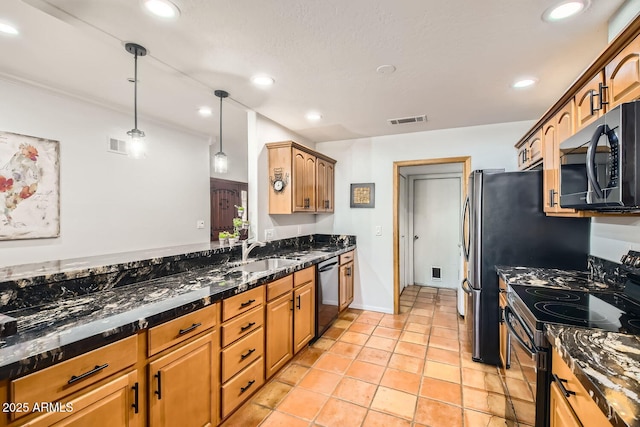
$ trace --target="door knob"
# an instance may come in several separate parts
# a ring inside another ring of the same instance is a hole
[[[417,240],[419,237],[420,236],[414,235],[414,240]]]

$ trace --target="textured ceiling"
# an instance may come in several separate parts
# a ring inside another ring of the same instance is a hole
[[[0,19],[7,19],[20,27],[20,37],[0,37],[0,73],[47,86],[126,111],[131,109],[132,56],[124,50],[123,43],[133,41],[146,47],[150,54],[139,61],[139,110],[142,117],[152,118],[200,133],[217,135],[218,99],[211,94],[214,89],[227,89],[237,106],[251,109],[316,142],[522,120],[538,119],[607,44],[607,20],[624,1],[620,0],[593,0],[588,11],[564,23],[548,24],[539,19],[552,0],[446,0],[334,0],[312,1],[288,0],[255,1],[241,0],[173,0],[182,11],[179,21],[161,22],[144,12],[138,0],[1,0]],[[518,76],[533,75],[540,80],[536,87],[524,90],[511,90],[510,85]],[[267,90],[254,87],[248,79],[259,72],[274,76],[276,84]],[[428,123],[390,126],[386,119],[426,114]],[[376,66],[392,63],[398,71],[387,75],[376,74]],[[303,115],[310,110],[321,111],[323,120],[310,124]],[[214,116],[205,120],[195,113],[204,104],[213,108]],[[242,114],[231,113],[233,123],[225,128],[241,126]]]

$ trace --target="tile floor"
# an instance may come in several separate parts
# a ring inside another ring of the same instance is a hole
[[[321,338],[300,353],[224,423],[224,427],[280,426],[371,427],[459,427],[530,426],[534,424],[535,410],[532,395],[536,376],[530,360],[514,347],[511,369],[506,371],[472,361],[467,331],[464,321],[456,313],[456,293],[451,290],[414,286],[410,286],[403,291],[400,301],[401,315],[390,315],[376,312],[348,309]]]

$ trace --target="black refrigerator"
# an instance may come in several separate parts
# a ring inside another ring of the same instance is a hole
[[[463,212],[463,248],[467,263],[467,272],[462,286],[467,295],[467,315],[471,322],[470,330],[472,345],[472,357],[475,361],[499,366],[499,311],[498,300],[499,288],[495,265],[557,268],[586,271],[589,250],[590,218],[563,218],[546,216],[543,210],[542,171],[506,172],[495,170],[476,170],[469,175],[468,195]]]

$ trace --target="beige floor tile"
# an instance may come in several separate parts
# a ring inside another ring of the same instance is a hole
[[[413,418],[417,398],[416,395],[407,393],[389,388],[381,386],[378,388],[371,405],[371,409],[372,409],[398,416],[411,420]]]
[[[375,411],[369,410],[367,414],[362,427],[410,427],[411,423],[407,420],[390,415]]]
[[[397,339],[400,337],[401,331],[401,330],[391,328],[387,328],[382,326],[377,326],[379,327],[376,327],[372,334],[372,335],[387,338],[393,339]]]
[[[292,388],[291,385],[278,381],[272,381],[268,383],[260,390],[256,394],[253,398],[253,402],[273,409],[282,401]]]
[[[353,360],[352,358],[342,356],[332,353],[324,353],[318,360],[314,366],[315,369],[319,369],[332,372],[339,374],[344,374],[349,366]]]
[[[407,331],[419,333],[428,334],[430,329],[430,325],[426,325],[418,323],[417,323],[410,322],[405,324],[405,326],[404,330]]]
[[[433,310],[422,308],[414,308],[411,310],[411,314],[416,315],[428,317],[433,317]]]
[[[333,326],[329,328],[328,328],[323,335],[323,337],[333,339],[337,339],[344,333],[345,329],[339,328]]]
[[[346,342],[353,344],[360,345],[364,345],[367,341],[369,339],[369,335],[347,331],[339,339],[339,341]]]
[[[391,368],[402,370],[413,373],[420,374],[423,370],[424,362],[422,358],[413,357],[401,354],[393,353],[390,358],[388,366]]]
[[[375,328],[375,326],[370,324],[364,323],[355,322],[354,324],[353,322],[349,328],[349,331],[358,333],[370,335],[373,331]]]
[[[434,361],[448,364],[456,366],[460,366],[460,354],[457,352],[439,348],[429,346],[427,350],[426,359]]]
[[[366,341],[365,347],[368,347],[388,351],[393,351],[397,342],[395,339],[386,338],[377,336],[372,336]]]
[[[419,398],[415,415],[415,422],[434,427],[462,427],[462,408],[426,398]]]
[[[249,402],[240,408],[223,423],[221,427],[256,427],[272,412],[269,408]]]
[[[456,366],[451,365],[433,361],[427,360],[425,364],[424,372],[424,376],[438,379],[455,383],[460,384],[461,381],[460,376],[460,368]]]
[[[341,312],[338,317],[342,319],[353,321],[358,317],[360,313],[355,312],[351,309]]]
[[[355,358],[361,350],[362,346],[344,342],[338,340],[328,351],[328,352],[337,354],[355,359]]]
[[[426,354],[426,346],[423,345],[399,341],[396,346],[394,350],[395,353],[401,354],[414,357],[424,358]]]
[[[297,386],[323,394],[331,394],[341,380],[342,376],[334,373],[312,368]]]
[[[400,341],[410,342],[411,343],[425,345],[429,342],[429,336],[425,334],[416,332],[404,331],[400,337]]]
[[[331,398],[324,406],[315,420],[315,424],[324,427],[334,427],[338,426],[343,427],[359,427],[362,423],[367,412],[367,409],[354,404],[339,399]]]
[[[302,365],[296,364],[290,364],[284,367],[276,376],[277,379],[283,382],[291,385],[295,385],[299,383],[302,378],[306,375],[310,368]]]
[[[379,385],[417,395],[421,382],[421,375],[391,368],[387,368],[384,373]]]
[[[513,423],[510,424],[506,419],[493,415],[475,411],[468,409],[463,410],[465,426],[474,427],[499,427],[512,426]]]
[[[377,389],[377,385],[356,379],[347,377],[344,377],[340,382],[334,392],[333,396],[356,404],[364,407],[368,407],[373,399],[375,393]]]
[[[435,325],[431,327],[430,336],[433,337],[441,337],[449,339],[455,339],[459,340],[458,336],[459,335],[451,330],[452,329],[443,328]]]
[[[352,321],[344,319],[340,319],[335,320],[332,326],[335,327],[343,329],[347,329],[352,325]]]
[[[358,379],[371,383],[378,384],[382,376],[385,369],[383,366],[376,365],[371,363],[355,360],[351,365],[347,371],[346,376],[352,377]]]
[[[310,421],[314,419],[322,407],[328,399],[328,396],[318,393],[300,388],[297,388],[290,392],[277,408],[277,410],[294,416],[300,418]]]
[[[291,415],[276,411],[271,413],[261,425],[261,427],[305,427],[310,425],[310,422],[299,419],[292,416]]]
[[[405,322],[406,324],[406,320],[383,319],[382,319],[379,323],[379,325],[388,328],[399,329],[403,329]]]
[[[428,377],[423,377],[422,380],[419,396],[441,401],[450,404],[460,406],[462,405],[462,389],[460,384],[450,382]]]
[[[505,394],[502,382],[499,376],[494,374],[469,368],[462,368],[462,382],[465,387],[469,387],[501,394]]]
[[[515,414],[517,421],[526,424],[531,425],[535,425],[535,403],[531,401],[522,401],[518,399],[513,398],[512,400],[513,406],[515,410]]]
[[[377,365],[386,366],[388,363],[392,353],[388,351],[368,347],[364,347],[357,356],[357,360],[372,363]]]
[[[525,381],[507,377],[506,380],[507,389],[509,394],[512,398],[518,399],[529,402],[533,402],[533,395],[528,383]]]
[[[407,319],[407,322],[414,323],[418,323],[426,325],[431,325],[432,321],[432,317],[423,316],[412,314],[410,314]]]
[[[513,415],[511,411],[510,403],[507,397],[501,394],[492,393],[474,388],[463,387],[463,404],[466,409],[470,409],[490,414],[496,415],[503,418],[513,419]]]
[[[299,364],[310,367],[319,359],[322,354],[324,354],[324,350],[311,347],[309,347],[303,350],[294,357],[293,362]]]
[[[336,341],[332,339],[322,337],[315,341],[312,345],[312,347],[326,351],[334,345]]]

